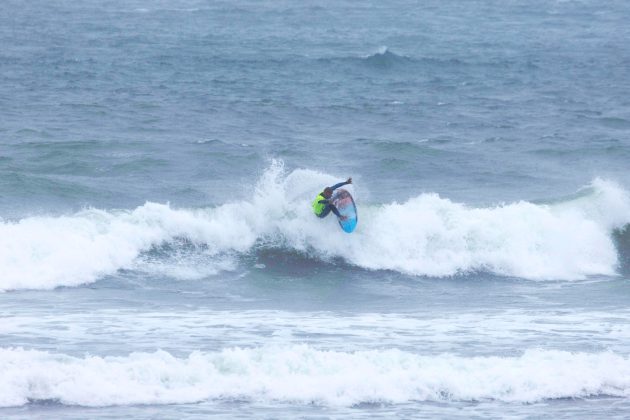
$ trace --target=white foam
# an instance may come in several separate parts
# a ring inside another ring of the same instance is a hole
[[[491,208],[470,208],[432,194],[423,194],[404,203],[385,205],[363,217],[365,228],[360,231],[355,242],[344,249],[339,242],[326,244],[328,249],[333,249],[354,264],[370,269],[389,269],[407,273],[434,276],[446,276],[469,271],[488,271],[498,274],[533,279],[578,279],[597,274],[614,275],[617,262],[617,254],[611,236],[611,229],[604,224],[580,214],[574,208],[569,211],[523,202]]]
[[[194,310],[147,312],[135,309],[92,309],[88,311],[57,311],[42,313],[31,307],[14,307],[0,314],[0,345],[28,345],[35,337],[45,346],[40,349],[75,349],[78,342],[85,351],[102,351],[106,349],[129,349],[147,351],[159,348],[171,351],[188,351],[188,349],[212,346],[212,350],[229,346],[247,346],[311,344],[337,351],[366,350],[394,347],[404,350],[419,349],[427,356],[447,352],[469,356],[485,356],[528,346],[544,337],[544,348],[606,350],[626,354],[630,352],[630,310],[584,311],[468,311],[437,316],[430,310],[423,314],[368,313],[351,315],[326,312],[290,312],[270,310],[250,310],[228,311]]]
[[[576,199],[553,205],[543,205],[521,202],[486,208],[472,208],[432,194],[422,194],[405,202],[370,206],[360,200],[366,192],[349,186],[359,204],[359,226],[351,236],[341,232],[332,216],[323,220],[313,217],[310,202],[323,187],[338,182],[338,178],[308,170],[296,170],[286,175],[281,162],[275,162],[259,180],[250,200],[225,204],[215,208],[193,210],[172,208],[166,204],[147,203],[133,210],[113,211],[89,209],[65,217],[30,217],[14,222],[0,222],[0,290],[31,288],[43,289],[88,283],[123,268],[147,269],[182,278],[198,278],[235,267],[233,255],[250,251],[256,242],[263,246],[282,246],[313,254],[320,258],[340,257],[361,268],[394,270],[414,275],[445,276],[477,270],[530,279],[581,279],[591,275],[614,275],[618,261],[611,231],[630,222],[630,198],[624,189],[609,181],[595,180],[589,190]],[[137,257],[152,247],[182,239],[200,247],[201,257],[182,257],[178,260],[149,263]],[[190,270],[181,267],[191,261],[197,266]]]
[[[203,244],[205,253],[213,255],[232,250],[247,251],[257,239],[245,224],[235,223],[229,213],[230,205],[214,210],[174,210],[167,205],[148,203],[132,211],[106,211],[89,209],[67,217],[32,217],[15,222],[5,222],[0,225],[0,290],[27,288],[47,289],[62,285],[70,286],[91,282],[104,275],[114,273],[119,269],[131,267],[140,253],[162,243],[181,237],[198,244]]]
[[[361,202],[361,195],[355,192],[359,207],[359,226],[353,235],[346,235],[334,227],[335,220],[314,221],[308,207],[308,199],[300,196],[291,197],[292,208],[297,209],[295,217],[286,216],[276,227],[285,241],[295,249],[314,252],[321,257],[340,257],[357,266],[370,269],[389,269],[414,275],[447,276],[470,271],[487,271],[497,274],[533,279],[582,279],[591,275],[614,275],[618,262],[612,235],[613,230],[630,223],[630,197],[624,189],[612,182],[597,179],[580,198],[554,205],[544,205],[520,202],[485,208],[472,208],[440,197],[436,194],[422,194],[403,203],[393,203],[376,206],[367,206]],[[327,176],[307,171],[295,171],[284,180],[291,187],[288,191],[302,191],[301,185],[305,184],[312,190],[317,190],[316,186],[303,180],[310,179],[325,185],[333,182]]]
[[[579,398],[605,395],[630,397],[630,359],[614,353],[571,353],[563,351],[528,350],[519,357],[459,357],[451,355],[425,356],[397,350],[342,352],[318,350],[305,345],[285,347],[231,348],[212,353],[194,352],[181,359],[161,350],[151,353],[133,353],[125,357],[71,356],[24,349],[0,349],[0,407],[24,405],[30,401],[53,400],[66,404],[93,406],[148,404],[190,403],[208,400],[240,400],[330,405],[351,405],[368,402],[401,403],[413,401],[464,401],[497,400],[509,402],[528,402],[559,398]]]

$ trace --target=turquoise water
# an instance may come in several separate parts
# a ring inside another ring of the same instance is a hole
[[[620,1],[444,1],[369,3],[342,2],[63,1],[5,2],[0,15],[0,283],[0,416],[20,418],[176,418],[507,417],[626,418],[630,391],[630,325],[628,307],[630,264],[630,152],[629,5]],[[310,202],[324,187],[351,177],[360,218],[354,234],[342,233],[332,215],[322,221],[311,214]]]

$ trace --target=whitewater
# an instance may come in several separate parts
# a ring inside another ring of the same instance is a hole
[[[622,419],[630,417],[630,85],[628,77],[630,4],[623,1],[427,1],[209,2],[199,0],[5,1],[0,16],[0,273],[0,418],[7,419],[417,418]],[[333,214],[323,219],[313,216],[311,203],[321,190],[348,178],[360,219],[353,234],[342,232]]]
[[[303,404],[352,405],[363,403],[401,403],[411,401],[473,401],[489,399],[511,402],[532,402],[552,398],[576,398],[603,395],[625,397],[630,396],[630,360],[611,353],[590,354],[555,351],[529,351],[519,357],[486,357],[464,358],[448,355],[425,357],[395,350],[346,353],[313,350],[305,345],[286,348],[225,349],[219,353],[194,352],[181,360],[163,351],[152,353],[133,353],[126,357],[86,357],[82,359],[33,351],[13,349],[0,351],[0,359],[11,368],[4,370],[1,388],[7,391],[0,400],[0,406],[22,405],[31,400],[52,400],[71,405],[95,406],[125,404],[162,404],[191,403],[214,399],[298,402]]]
[[[422,194],[403,203],[392,203],[362,207],[362,225],[355,235],[347,238],[330,223],[325,225],[332,233],[322,236],[322,226],[313,225],[309,203],[312,193],[320,185],[333,184],[335,177],[307,170],[296,170],[285,176],[281,162],[277,162],[259,179],[251,200],[228,203],[212,208],[176,209],[167,204],[147,203],[131,211],[111,211],[87,209],[69,216],[53,217],[31,217],[13,222],[3,222],[0,233],[3,272],[1,290],[28,289],[45,289],[89,283],[121,269],[156,269],[147,256],[152,250],[169,245],[170,253],[196,254],[203,264],[198,273],[181,274],[186,277],[203,276],[233,267],[238,256],[266,248],[278,248],[310,255],[323,261],[338,257],[357,267],[373,270],[392,270],[416,276],[451,276],[473,271],[487,271],[495,274],[533,279],[583,279],[590,275],[615,275],[618,264],[618,251],[614,245],[613,232],[625,229],[630,220],[630,195],[612,182],[596,180],[575,199],[550,205],[519,202],[484,208],[473,208],[441,198],[435,193]],[[177,270],[167,264],[162,270]]]

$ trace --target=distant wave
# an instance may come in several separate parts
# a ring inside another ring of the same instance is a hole
[[[318,58],[317,61],[324,64],[336,63],[338,64],[342,63],[356,65],[360,67],[364,67],[376,69],[382,69],[391,68],[400,65],[418,63],[422,63],[424,60],[416,60],[404,55],[397,54],[385,46],[381,46],[378,50],[371,54],[361,56],[361,55],[338,56],[324,57]]]
[[[461,58],[448,56],[409,56],[395,51],[386,46],[381,46],[375,52],[365,55],[357,55],[341,56],[323,57],[316,59],[320,62],[325,63],[351,63],[375,69],[386,69],[410,65],[417,66],[424,68],[430,68],[444,72],[444,68],[451,68],[464,70],[477,67],[485,68],[486,67],[514,67],[519,68],[525,66],[528,68],[536,67],[532,63],[500,58],[485,57],[473,60],[466,60]]]
[[[125,357],[86,356],[82,358],[33,350],[13,349],[0,349],[0,390],[0,407],[21,406],[30,402],[45,401],[69,405],[98,406],[149,404],[191,403],[209,400],[234,400],[351,406],[362,403],[401,403],[415,401],[470,401],[495,400],[507,402],[532,402],[549,399],[607,396],[630,397],[630,358],[609,352],[593,353],[576,353],[548,350],[527,350],[521,356],[505,357],[461,357],[447,354],[424,356],[398,350],[342,352],[318,350],[304,344],[285,347],[232,348],[208,353],[196,351],[181,359],[163,351],[148,353],[133,353]]]
[[[383,67],[387,67],[399,63],[403,63],[412,61],[407,57],[396,54],[388,49],[387,47],[383,46],[375,53],[368,56],[364,58],[365,62],[373,66]]]
[[[32,217],[0,223],[0,290],[25,289],[44,289],[85,284],[124,268],[144,268],[192,278],[235,268],[240,256],[261,248],[283,249],[326,261],[339,258],[354,266],[372,270],[393,270],[410,275],[447,276],[477,271],[531,279],[581,279],[593,275],[615,275],[620,263],[615,237],[630,221],[630,197],[624,189],[612,182],[598,179],[571,199],[548,205],[519,202],[483,208],[474,208],[442,198],[436,194],[422,194],[405,202],[370,205],[361,202],[361,191],[354,191],[359,204],[360,221],[357,231],[350,236],[340,231],[333,216],[320,221],[311,214],[310,203],[316,191],[339,180],[333,176],[309,170],[296,170],[287,174],[277,161],[260,178],[249,201],[229,202],[214,208],[176,209],[166,204],[148,203],[133,210],[107,210],[88,209],[64,217]]]

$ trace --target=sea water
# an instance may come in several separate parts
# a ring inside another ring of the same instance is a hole
[[[630,39],[630,4],[624,1],[448,0],[366,2],[146,0],[28,1],[4,0],[0,12],[0,415],[4,418],[416,418],[627,418],[630,414]],[[351,177],[360,219],[354,234],[341,232],[333,215],[321,220],[312,215],[311,202],[323,188]]]

